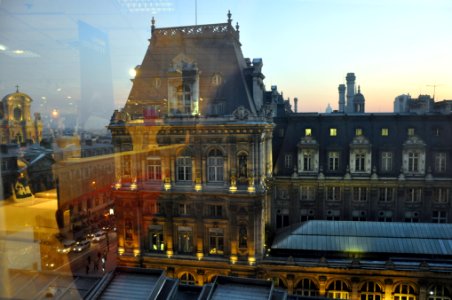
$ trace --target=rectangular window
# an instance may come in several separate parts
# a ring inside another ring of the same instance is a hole
[[[355,131],[355,136],[362,136],[363,134],[363,130],[360,128],[356,128]]]
[[[193,251],[193,237],[192,228],[187,226],[178,226],[178,249],[179,253],[192,253]]]
[[[209,228],[209,254],[219,255],[223,255],[224,253],[224,236],[223,229],[221,228]]]
[[[440,153],[435,153],[435,158],[434,156],[435,162],[434,160],[435,166],[435,171],[439,173],[442,173],[446,171],[446,153],[444,152],[438,152]]]
[[[292,168],[292,154],[287,154],[286,153],[285,158],[284,164],[285,168]]]
[[[331,201],[339,201],[340,199],[340,187],[326,187],[326,200]]]
[[[389,129],[387,128],[381,128],[381,136],[389,136]]]
[[[276,225],[277,229],[289,226],[289,210],[287,209],[278,209],[276,212]]]
[[[337,128],[330,128],[329,132],[330,136],[337,136]]]
[[[443,188],[436,188],[434,191],[434,201],[438,203],[448,203],[449,201],[449,189]]]
[[[331,171],[338,171],[339,169],[339,152],[328,152],[328,170]]]
[[[191,205],[186,203],[180,203],[178,207],[178,211],[179,215],[190,215],[191,213]]]
[[[422,189],[420,188],[409,188],[407,189],[406,202],[421,202],[422,198]]]
[[[308,201],[315,200],[314,193],[314,187],[308,186],[301,186],[300,189],[300,200],[304,201]]]
[[[432,214],[432,223],[447,223],[447,212],[445,211],[433,211]]]
[[[407,131],[407,135],[410,136],[414,136],[415,132],[415,129],[413,128],[408,128]]]
[[[162,226],[158,225],[154,227],[149,229],[149,250],[152,251],[157,251],[157,252],[166,250],[165,249],[164,238]]]
[[[192,162],[191,157],[181,157],[177,158],[177,180],[180,181],[188,181],[192,180]]]
[[[385,187],[383,188],[379,188],[379,201],[384,202],[391,202],[393,201],[394,193],[394,188],[389,188]]]
[[[303,155],[303,171],[313,171],[313,156],[311,152],[304,152]]]
[[[358,172],[364,172],[365,170],[365,154],[360,154],[356,153],[355,156],[355,171]]]
[[[363,202],[367,201],[367,188],[363,187],[354,187],[353,190],[353,199],[354,201]]]
[[[381,153],[381,171],[384,172],[390,172],[392,171],[393,157],[392,152],[385,151]]]
[[[157,181],[157,180],[161,180],[161,160],[158,158],[149,158],[148,157],[147,162],[148,180]]]
[[[311,136],[312,134],[312,129],[310,128],[306,128],[305,131],[305,136]]]
[[[419,153],[417,152],[409,152],[408,155],[408,171],[411,172],[419,172]]]
[[[216,217],[222,217],[223,215],[223,207],[220,205],[210,205],[208,206],[209,210],[209,216]]]

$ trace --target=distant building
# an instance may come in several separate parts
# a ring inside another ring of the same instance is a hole
[[[437,113],[448,114],[452,113],[452,100],[444,100],[435,102],[431,96],[427,95],[419,95],[418,98],[413,98],[409,95],[400,95],[395,98],[394,103],[394,113],[415,113],[419,114],[432,113]]]
[[[357,254],[351,248],[329,248],[330,237],[323,232],[313,234],[313,241],[323,239],[324,243],[312,248],[281,248],[279,242],[285,240],[289,246],[298,239],[297,233],[286,235],[297,227],[323,228],[332,233],[339,227],[335,241],[340,244],[353,246],[356,233],[363,232],[374,243],[385,243],[375,237],[384,238],[386,231],[415,232],[419,230],[446,231],[449,243],[450,226],[446,224],[400,224],[396,222],[452,223],[451,185],[452,114],[365,114],[365,100],[359,89],[356,93],[354,73],[347,74],[347,87],[339,86],[339,111],[325,114],[297,112],[275,87],[268,92],[263,84],[262,59],[246,59],[241,52],[238,27],[233,28],[230,14],[227,23],[181,27],[157,28],[152,20],[150,46],[139,68],[128,99],[123,109],[114,111],[109,126],[115,151],[115,182],[112,194],[116,208],[119,261],[120,266],[163,268],[168,276],[200,285],[212,282],[218,274],[274,280],[275,285],[286,288],[290,294],[348,299],[427,299],[427,289],[438,297],[450,294],[449,264],[435,266],[452,253],[447,251],[434,259],[438,248],[420,253],[417,248],[395,249],[389,253],[373,247]],[[366,231],[366,226],[385,228],[375,233]],[[434,235],[433,243],[443,243],[442,237]],[[391,238],[401,240],[395,233]],[[393,257],[401,261],[391,263]],[[394,222],[382,225],[377,222]]]
[[[355,83],[356,77],[354,73],[347,73],[346,80],[347,85],[341,83],[338,87],[339,95],[338,107],[338,111],[344,113],[365,113],[365,99],[360,90],[360,86],[358,86],[358,92],[356,92],[355,87]]]
[[[33,120],[31,116],[31,104],[32,100],[30,96],[24,93],[20,92],[18,86],[16,92],[6,95],[0,102],[0,144],[15,143],[19,144],[26,143],[39,143],[42,138],[42,121],[39,113],[35,113]]]

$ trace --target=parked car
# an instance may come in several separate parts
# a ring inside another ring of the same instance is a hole
[[[72,251],[77,252],[81,252],[86,249],[90,248],[90,241],[88,240],[83,240],[78,242],[72,247]]]
[[[104,239],[106,238],[105,233],[104,231],[97,231],[94,235],[93,240],[92,238],[92,242],[99,242]]]
[[[87,234],[86,234],[85,238],[88,240],[92,240],[94,237],[94,233],[89,233]]]
[[[57,252],[61,254],[65,254],[69,253],[72,249],[72,248],[75,243],[75,241],[73,240],[63,240],[60,246],[57,248]]]

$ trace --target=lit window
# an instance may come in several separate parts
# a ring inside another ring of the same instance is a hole
[[[415,132],[415,129],[413,128],[408,128],[407,131],[408,136],[414,136]]]
[[[305,131],[305,136],[311,136],[312,134],[312,129],[310,128],[306,128]]]
[[[164,238],[163,229],[161,225],[155,225],[157,226],[152,226],[149,230],[149,235],[148,233],[149,239],[149,250],[151,251],[155,251],[159,252],[165,250]]]
[[[395,289],[393,295],[393,299],[396,300],[416,300],[417,298],[414,287],[408,284],[398,284]]]
[[[380,300],[384,298],[384,292],[381,286],[377,283],[370,281],[368,281],[363,284],[360,290],[361,300]]]
[[[224,236],[223,229],[221,228],[209,228],[209,254],[215,254],[220,255],[224,254]]]
[[[340,280],[335,280],[329,284],[326,290],[327,292],[327,296],[328,298],[339,299],[349,299],[350,297],[350,289],[345,282],[344,282]]]
[[[330,136],[337,136],[337,128],[330,128]]]
[[[381,136],[389,136],[389,129],[387,128],[381,128]]]
[[[355,131],[355,136],[362,136],[363,134],[363,130],[360,128],[356,128]]]

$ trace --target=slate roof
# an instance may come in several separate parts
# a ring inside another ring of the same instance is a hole
[[[280,233],[275,239],[271,249],[277,250],[310,251],[320,253],[330,252],[388,254],[418,255],[452,256],[452,224],[412,223],[380,222],[327,221],[308,221],[290,230]]]
[[[143,107],[147,104],[159,104],[163,107],[167,106],[163,99],[168,99],[168,78],[177,73],[171,70],[174,60],[178,57],[195,65],[199,73],[199,96],[204,99],[200,103],[201,111],[206,111],[207,101],[221,101],[225,102],[224,113],[229,115],[240,105],[253,112],[255,108],[250,89],[251,77],[245,74],[252,74],[252,66],[244,58],[240,47],[241,45],[238,38],[239,33],[228,23],[214,24],[182,27],[156,28],[152,31],[152,36],[149,47],[133,81],[133,86],[124,110],[128,113],[137,115],[142,114]],[[212,84],[212,77],[216,74],[222,75],[222,83],[218,86]],[[156,78],[162,81],[159,87],[154,84]]]

